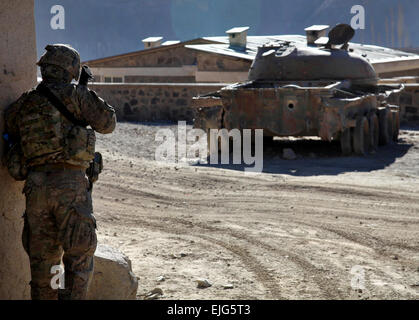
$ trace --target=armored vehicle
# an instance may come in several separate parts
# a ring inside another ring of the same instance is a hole
[[[365,155],[377,149],[378,145],[384,145],[398,140],[399,128],[399,107],[387,104],[386,99],[390,94],[402,90],[404,86],[379,85],[376,72],[365,56],[354,52],[349,43],[355,32],[349,25],[341,24],[336,26],[329,32],[328,37],[321,37],[315,43],[302,45],[286,41],[277,41],[265,44],[259,48],[248,74],[248,81],[227,86],[216,92],[194,98],[193,104],[197,109],[194,126],[208,131],[212,129],[264,129],[264,137],[285,136],[316,136],[326,141],[339,141],[344,155],[352,154]]]

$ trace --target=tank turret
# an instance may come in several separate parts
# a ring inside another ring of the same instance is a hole
[[[357,85],[361,85],[372,86],[377,85],[378,78],[371,64],[363,57],[342,49],[331,49],[311,47],[298,47],[292,44],[284,42],[265,45],[259,48],[256,57],[251,66],[248,78],[252,81],[299,81],[303,80],[307,81],[324,80],[348,80]]]
[[[348,43],[354,35],[354,31],[349,25],[341,24],[333,28],[330,32],[326,42],[321,46],[323,38],[319,39],[310,45],[303,46],[284,41],[278,41],[269,43],[259,48],[256,56],[249,71],[249,80],[254,81],[299,81],[304,80],[308,81],[323,80],[341,80],[350,81],[353,85],[360,86],[373,86],[377,85],[378,77],[372,65],[363,57],[348,50]]]

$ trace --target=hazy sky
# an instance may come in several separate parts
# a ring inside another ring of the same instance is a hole
[[[35,0],[35,9],[38,51],[40,55],[47,43],[69,43],[79,50],[84,60],[144,49],[141,40],[149,36],[163,36],[165,40],[187,40],[204,36],[224,36],[227,29],[237,26],[250,26],[249,35],[290,34],[304,34],[304,28],[313,24],[325,24],[334,25],[341,22],[350,23],[353,16],[351,9],[354,4],[362,4],[365,9],[365,30],[358,30],[354,41],[393,47],[419,46],[419,35],[416,31],[419,27],[417,15],[419,11],[419,0]],[[65,29],[51,29],[51,21],[52,17],[51,8],[55,5],[61,5],[65,10]]]

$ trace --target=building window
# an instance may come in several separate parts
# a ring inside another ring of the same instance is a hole
[[[104,82],[107,83],[124,83],[124,78],[122,77],[106,77],[105,75],[104,80]]]

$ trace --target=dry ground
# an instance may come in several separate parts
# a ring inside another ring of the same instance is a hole
[[[160,299],[419,299],[419,128],[402,128],[399,144],[383,147],[375,154],[364,158],[339,156],[339,145],[315,141],[288,141],[277,140],[265,147],[264,172],[258,175],[244,175],[242,166],[210,166],[154,162],[154,151],[158,143],[154,141],[156,131],[162,128],[177,129],[172,125],[153,125],[120,123],[114,134],[98,137],[98,150],[103,152],[106,167],[94,190],[94,203],[98,224],[98,240],[118,248],[130,257],[134,273],[139,277],[138,297],[159,286],[165,294]],[[300,157],[296,160],[281,160],[283,147],[292,147]],[[194,279],[207,278],[214,285],[205,289],[197,289]],[[360,273],[363,269],[365,290],[351,288]],[[166,281],[158,282],[158,276],[164,276]],[[233,289],[224,289],[226,284],[231,284]]]

